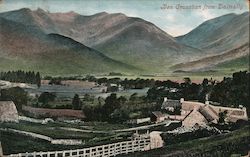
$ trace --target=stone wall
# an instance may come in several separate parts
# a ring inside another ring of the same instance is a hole
[[[0,128],[0,131],[3,131],[15,133],[27,136],[38,139],[44,140],[50,142],[51,144],[68,145],[79,145],[83,144],[83,141],[82,140],[72,139],[54,139],[48,136],[46,136],[44,135],[31,132],[24,131],[8,128]]]
[[[150,133],[150,149],[154,149],[163,147],[164,143],[164,142],[161,136],[161,132],[157,131],[154,131]]]
[[[53,144],[68,145],[79,145],[83,144],[83,141],[82,140],[72,139],[55,139],[51,140],[52,145]]]

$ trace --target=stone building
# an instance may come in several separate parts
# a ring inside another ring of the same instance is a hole
[[[164,142],[161,136],[161,132],[157,131],[154,131],[150,133],[150,149],[154,149],[163,147],[164,143]]]
[[[163,102],[162,105],[162,109],[164,109],[168,111],[172,111],[173,112],[176,108],[181,107],[181,101],[177,100],[172,100],[165,97]]]
[[[151,121],[156,123],[163,122],[165,120],[165,116],[162,112],[158,111],[154,111],[153,113],[152,111],[151,118],[150,116]]]
[[[191,127],[195,125],[195,124],[202,125],[212,123],[218,123],[219,119],[219,115],[221,112],[225,112],[226,114],[225,122],[235,122],[238,120],[248,120],[247,112],[245,107],[241,106],[238,108],[225,107],[217,105],[211,105],[208,100],[204,103],[193,101],[185,101],[183,98],[179,100],[170,100],[166,98],[165,98],[162,105],[162,109],[169,110],[167,111],[172,110],[177,106],[181,106],[181,115],[173,115],[169,116],[169,119],[182,121],[182,125],[187,127]]]
[[[18,114],[17,109],[13,101],[0,101],[0,123],[3,122],[19,122],[18,118]]]
[[[206,125],[208,122],[204,116],[197,110],[194,110],[182,120],[182,126],[191,127],[195,126],[197,124],[202,125]]]

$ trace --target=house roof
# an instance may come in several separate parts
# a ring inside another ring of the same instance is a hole
[[[212,108],[208,105],[204,106],[199,109],[199,111],[207,120],[207,121],[211,122],[209,121],[218,120],[219,119],[218,114],[217,115],[216,111],[212,110],[214,109]]]
[[[171,107],[175,107],[173,108],[180,107],[181,106],[181,102],[178,100],[166,100],[168,101],[164,101],[162,104],[162,108]]]
[[[164,114],[162,112],[158,111],[155,111],[151,113],[157,117],[164,117]]]
[[[18,122],[18,113],[15,105],[13,101],[0,101],[0,122]]]
[[[3,106],[4,105],[8,105],[13,103],[13,101],[0,101],[0,105]]]
[[[15,105],[13,101],[0,101],[0,114],[2,114],[7,111],[11,110],[16,109]]]

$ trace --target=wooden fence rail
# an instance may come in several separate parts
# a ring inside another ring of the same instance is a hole
[[[9,155],[6,157],[106,157],[115,156],[120,154],[124,154],[131,153],[138,151],[143,151],[151,149],[154,149],[150,147],[150,136],[141,136],[143,137],[134,138],[133,140],[121,142],[110,144],[98,146],[87,148],[72,150],[57,151],[47,152],[42,152],[22,153]]]

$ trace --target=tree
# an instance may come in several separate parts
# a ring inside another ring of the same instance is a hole
[[[227,111],[225,110],[224,112],[220,112],[219,115],[219,123],[225,123],[225,119],[227,115]]]
[[[190,85],[192,82],[190,78],[189,77],[185,77],[184,79],[184,83],[188,85]]]
[[[39,89],[41,85],[41,77],[39,72],[37,72],[35,77],[36,79],[36,83],[38,87]]]
[[[21,111],[22,109],[22,105],[27,105],[28,97],[27,92],[23,89],[19,87],[14,87],[12,88],[6,89],[2,89],[1,91],[1,95],[0,99],[4,101],[12,101],[14,102],[16,106],[18,111]]]
[[[74,110],[78,110],[81,109],[81,101],[78,94],[74,94],[76,95],[73,97],[72,103],[72,107]]]
[[[47,104],[51,101],[54,101],[56,97],[57,96],[53,93],[48,92],[44,92],[39,96],[38,101],[39,102],[40,102],[44,105],[49,105]]]
[[[132,101],[137,100],[135,99],[139,96],[138,95],[137,93],[133,93],[130,97],[129,100]]]
[[[111,114],[111,112],[112,114],[114,110],[119,107],[119,101],[117,99],[117,95],[114,93],[111,94],[111,95],[106,98],[105,103],[103,106],[103,109],[104,113],[103,113],[105,117],[103,118],[109,119],[109,118]]]

